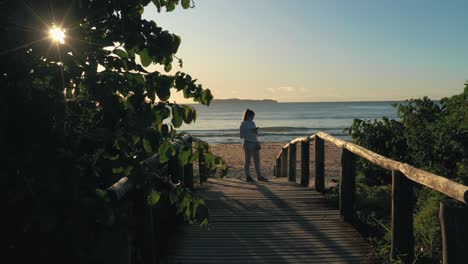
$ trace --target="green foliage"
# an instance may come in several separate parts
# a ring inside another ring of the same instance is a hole
[[[406,141],[400,131],[404,128],[400,122],[383,117],[382,120],[363,120],[355,119],[351,127],[345,130],[352,136],[355,143],[359,145],[395,160],[404,161],[406,158],[405,154],[406,146]],[[387,184],[391,182],[390,174],[385,170],[362,159],[358,159],[357,161],[359,169],[363,172],[366,177],[362,179],[366,184],[371,186],[374,185]]]
[[[169,140],[165,140],[163,144],[161,144],[158,150],[159,158],[161,163],[166,163],[170,158],[174,156],[176,152],[172,144]]]
[[[179,148],[178,154],[178,158],[177,156],[179,163],[184,166],[188,164],[190,162],[192,154],[192,149],[185,146],[182,146],[180,150]]]
[[[416,210],[417,212],[414,216],[414,230],[416,243],[415,250],[416,257],[419,261],[419,263],[432,263],[436,260],[442,260],[441,247],[441,231],[438,217],[439,209],[439,202],[446,197],[445,196],[428,188],[422,188],[418,190],[418,200],[416,204]]]
[[[144,149],[146,152],[147,153],[152,153],[153,151],[152,152],[152,147],[150,141],[148,139],[144,138],[143,141],[143,145]]]
[[[380,230],[384,226],[388,226],[389,222],[389,216],[391,212],[391,185],[383,185],[371,186],[367,185],[363,174],[361,173],[357,175],[356,188],[356,204],[357,214],[358,218],[364,222],[369,224],[376,230]],[[376,219],[380,219],[381,221],[377,223]],[[381,231],[378,233],[382,233]]]
[[[185,97],[208,106],[212,98],[211,91],[202,87],[188,74],[180,72],[170,74],[174,57],[181,43],[181,38],[159,27],[155,22],[142,19],[143,8],[151,2],[160,10],[173,11],[180,1],[183,8],[193,7],[193,2],[173,0],[95,1],[86,0],[78,1],[51,0],[47,1],[2,1],[0,12],[0,33],[3,37],[0,46],[0,85],[2,92],[0,99],[0,154],[4,158],[1,173],[6,191],[5,226],[9,227],[4,235],[7,251],[5,259],[16,259],[18,263],[47,259],[47,262],[71,262],[82,263],[112,262],[110,256],[126,244],[104,239],[109,236],[118,240],[128,226],[128,204],[114,206],[104,190],[123,176],[129,177],[146,197],[149,204],[157,206],[166,194],[178,192],[173,204],[193,222],[207,222],[204,203],[181,187],[175,187],[146,169],[142,162],[157,151],[163,164],[176,155],[172,142],[177,135],[174,127],[195,122],[197,114],[193,107],[180,105],[168,101],[172,93],[181,92]],[[65,45],[54,43],[48,37],[48,27],[54,24],[66,28]],[[198,154],[188,155],[186,150],[180,155],[183,162],[193,162]],[[212,166],[223,166],[223,160],[207,158]],[[168,74],[152,70],[153,63],[162,66]]]
[[[151,191],[148,196],[147,199],[148,204],[152,206],[156,205],[157,203],[160,199],[160,193],[156,191],[152,190]]]
[[[435,102],[426,97],[419,99],[411,99],[402,104],[395,105],[398,109],[399,120],[391,120],[384,117],[380,120],[354,120],[352,126],[346,130],[356,143],[378,153],[388,157],[443,176],[466,185],[468,181],[468,120],[468,82],[463,93]],[[360,172],[357,184],[357,215],[359,220],[377,236],[372,238],[383,261],[388,261],[389,245],[390,241],[388,232],[390,211],[390,189],[388,184],[391,179],[389,173],[365,161],[358,160],[356,169]],[[414,218],[416,263],[433,263],[440,262],[441,254],[440,228],[438,218],[439,201],[444,198],[444,195],[424,187],[417,187]]]
[[[219,170],[221,177],[223,177],[228,174],[226,173],[228,172],[228,168],[227,164],[224,159],[212,153],[211,152],[209,146],[206,142],[202,141],[197,141],[194,145],[195,148],[198,154],[203,153],[204,157],[203,164],[210,172],[211,175],[215,173]]]

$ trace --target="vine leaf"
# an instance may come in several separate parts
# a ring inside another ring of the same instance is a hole
[[[178,155],[178,159],[181,165],[185,166],[185,165],[189,164],[190,160],[191,160],[190,157],[192,156],[192,152],[191,148],[189,148],[185,146],[183,146],[183,147],[179,149]]]
[[[189,209],[190,205],[190,201],[188,197],[184,196],[186,197],[183,197],[181,202],[178,206],[177,214],[179,214],[185,211],[187,210],[185,209]]]
[[[187,124],[191,123],[194,119],[195,111],[196,111],[193,107],[185,105],[180,106],[183,108],[183,121]]]
[[[125,51],[121,49],[117,49],[113,51],[114,53],[115,54],[119,56],[120,58],[127,59],[129,58],[129,56],[126,51]]]
[[[166,7],[166,11],[169,12],[173,11],[175,9],[175,5],[172,1],[168,1],[170,2],[167,2]]]
[[[174,155],[175,151],[173,146],[169,140],[167,140],[159,147],[158,152],[160,160],[161,163],[165,163]]]
[[[171,204],[174,204],[178,199],[177,191],[175,190],[171,190],[169,194],[169,200]]]
[[[181,4],[184,9],[188,9],[190,6],[190,0],[182,0],[181,3]]]
[[[132,136],[132,140],[134,145],[138,143],[139,141],[140,143],[140,137],[138,136]]]
[[[98,197],[106,202],[110,202],[110,198],[107,192],[107,191],[97,188],[96,187],[95,192]]]
[[[144,138],[143,141],[143,145],[144,149],[146,152],[147,153],[152,153],[152,147],[150,141],[148,139]]]
[[[145,48],[139,53],[141,62],[144,67],[148,67],[151,64],[152,60],[148,52],[148,50],[149,49]]]
[[[117,168],[113,168],[112,171],[114,174],[118,174],[123,172],[124,170],[124,168],[123,167],[119,167]]]
[[[198,161],[199,155],[199,151],[197,150],[193,152],[190,158],[189,164],[190,163],[192,163],[196,161],[197,159]]]
[[[128,176],[129,175],[130,175],[133,170],[134,167],[130,165],[130,166],[127,167],[124,171],[124,175]]]
[[[170,64],[166,64],[164,68],[164,69],[166,72],[170,72],[172,68],[172,64],[168,63]]]
[[[108,158],[110,159],[108,160],[112,160],[113,161],[118,159],[119,158],[119,154],[116,155]]]
[[[173,82],[173,79],[169,77],[165,76],[161,76],[156,79],[156,93],[161,100],[163,101],[167,101],[170,97],[171,93],[170,94],[170,89]]]
[[[150,194],[148,195],[147,200],[148,205],[153,206],[157,204],[157,203],[160,199],[160,192],[154,191],[156,190],[151,190]]]
[[[177,128],[181,126],[183,121],[183,116],[185,111],[181,107],[177,105],[173,105],[172,108],[172,119],[171,121],[174,126],[175,127]]]

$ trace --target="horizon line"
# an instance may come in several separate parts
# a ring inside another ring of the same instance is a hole
[[[413,99],[419,99],[417,98],[404,99],[396,100],[353,100],[333,101],[280,101],[273,99],[240,99],[236,98],[222,99],[215,98],[212,100],[229,100],[250,101],[257,101],[258,103],[262,103],[262,101],[274,101],[277,103],[356,103],[360,102],[364,103],[369,102],[404,102]],[[191,104],[195,105],[200,104],[197,102],[190,102],[184,104]],[[439,101],[442,99],[429,99],[432,101]]]

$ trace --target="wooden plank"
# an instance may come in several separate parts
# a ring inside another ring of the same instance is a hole
[[[340,221],[339,211],[328,203],[322,195],[296,183],[286,185],[288,178],[274,178],[270,182],[250,184],[233,179],[210,179],[203,185],[203,189],[199,194],[203,197],[211,197],[206,203],[210,210],[210,224],[206,226],[186,225],[177,235],[169,248],[173,249],[165,262],[170,263],[217,263],[354,263],[375,263],[375,259],[370,256],[372,250],[370,246],[350,224]]]
[[[306,141],[301,141],[301,177],[300,181],[301,185],[305,186],[309,186],[309,175],[310,151],[310,144],[308,140],[304,140]]]
[[[173,158],[168,161],[169,168],[169,173],[171,176],[171,180],[173,183],[177,183],[183,181],[184,179],[184,166],[181,165],[177,158]]]
[[[283,264],[287,263],[291,264],[295,263],[299,264],[308,263],[324,263],[320,260],[312,258],[308,258],[306,261],[302,260],[286,260],[279,258],[267,260],[262,260],[258,258],[254,259],[241,261],[237,259],[233,259],[223,260],[222,264],[232,264],[253,263],[257,263],[274,264],[279,263]],[[187,264],[187,263],[194,264],[220,264],[219,260],[195,260],[191,259],[187,260],[181,260],[173,259],[170,263]],[[337,264],[341,264],[360,263],[358,264],[367,263],[376,263],[372,261],[354,260],[348,260],[342,261],[336,260],[331,263]]]
[[[325,165],[324,145],[324,141],[320,138],[317,137],[315,140],[315,190],[319,192],[324,192],[324,176],[325,168],[324,163]]]
[[[276,177],[280,177],[281,173],[281,158],[276,158],[275,168],[274,171],[275,171],[274,176]]]
[[[308,253],[315,254],[320,252],[322,254],[330,253],[334,255],[338,254],[335,248],[324,246],[319,243],[302,245],[294,246],[284,245],[283,242],[284,248],[279,245],[282,252],[301,254]],[[223,249],[223,255],[228,255],[235,256],[239,254],[250,252],[254,252],[257,254],[269,254],[274,246],[266,247],[260,245],[256,247],[253,247],[249,245],[237,247],[227,246]],[[173,250],[172,253],[184,254],[200,254],[198,255],[210,253],[214,250],[202,245],[197,244],[199,247],[187,247],[182,250],[176,251]],[[362,244],[353,244],[348,247],[356,251],[352,254],[368,254],[367,250],[362,249]]]
[[[332,253],[322,252],[318,251],[319,252],[310,252],[307,254],[296,252],[291,252],[295,254],[285,255],[281,254],[284,259],[293,259],[302,258],[306,259],[310,257],[320,257],[326,259],[334,259],[332,260],[340,259],[344,259],[363,258],[363,254],[346,254],[334,252]],[[223,260],[227,258],[232,258],[240,260],[249,259],[253,256],[261,256],[262,260],[273,259],[279,256],[272,256],[271,251],[270,253],[260,255],[256,254],[252,254],[250,257],[248,254],[243,254],[229,255],[223,254],[220,256],[214,256],[209,259],[214,259]],[[189,257],[179,256],[178,259],[205,259],[206,255],[202,254],[198,255],[192,255],[192,253]],[[283,254],[285,252],[279,251]],[[275,252],[278,253],[280,252]]]
[[[447,199],[440,202],[439,218],[440,220],[442,235],[442,246],[443,262],[444,264],[457,263],[466,263],[467,258],[466,255],[468,251],[468,229],[467,225],[468,221],[468,206],[452,199]]]
[[[290,236],[286,233],[282,236],[271,236],[255,237],[242,237],[242,240],[227,239],[229,237],[225,237],[217,236],[219,237],[205,236],[199,236],[195,237],[191,236],[185,236],[182,243],[187,244],[193,242],[193,244],[201,244],[198,242],[204,242],[200,245],[208,245],[210,244],[218,246],[217,244],[222,242],[223,246],[237,245],[240,241],[243,243],[252,243],[254,244],[260,241],[271,243],[275,243],[284,244],[289,242],[294,243],[301,240],[301,243],[309,242],[310,243],[322,243],[323,239],[322,237],[318,237],[300,236],[296,234],[294,236]],[[353,245],[357,240],[354,231],[344,235],[342,235],[338,231],[334,236],[330,235],[326,235],[328,239],[339,239],[340,243],[336,243],[336,247],[340,244],[346,244]]]
[[[339,202],[340,214],[343,220],[349,222],[353,222],[354,214],[354,206],[355,184],[355,180],[356,176],[355,169],[355,159],[354,154],[346,149],[342,149],[341,164],[340,189]]]
[[[414,245],[413,222],[413,183],[409,180],[399,171],[392,171],[392,205],[391,228],[391,250],[390,257],[395,260],[399,258],[403,260],[406,263],[411,263],[414,259]]]
[[[258,230],[253,234],[251,228],[243,228],[245,229],[238,228],[234,228],[227,231],[224,229],[220,230],[218,229],[214,230],[210,228],[209,230],[197,230],[193,230],[187,231],[190,236],[197,233],[196,237],[208,236],[213,237],[222,236],[220,237],[229,236],[241,235],[246,238],[252,237],[256,238],[265,236],[269,237],[273,236],[278,237],[284,236],[289,237],[289,235],[294,234],[294,237],[310,237],[310,234],[307,233],[300,229],[297,229],[293,231],[287,229],[273,230],[266,229]],[[349,233],[354,235],[355,233],[354,229],[345,230],[341,227],[337,227],[335,228],[317,228],[316,230],[329,234],[345,234]]]
[[[287,177],[288,167],[288,147],[283,147],[281,155],[281,177]]]
[[[308,263],[308,261],[311,257],[315,257],[319,258],[322,262],[336,263],[336,261],[356,261],[360,260],[366,256],[359,255],[355,255],[335,254],[334,256],[314,254],[308,255],[303,255],[295,254],[288,256],[279,255],[270,253],[269,255],[257,256],[256,254],[251,256],[247,255],[239,255],[230,259],[234,259],[240,261],[252,260],[252,258],[257,258],[263,261],[268,261],[277,259],[280,256],[283,261],[292,260],[298,260],[303,262],[301,263]],[[178,256],[177,259],[180,260],[190,261],[193,260],[206,260],[206,256]],[[210,256],[210,260],[215,260],[220,261],[216,263],[224,263],[224,260],[229,258],[229,256]],[[280,253],[279,251],[274,253]],[[190,262],[184,262],[187,263],[192,263]]]
[[[273,263],[295,263],[299,264],[308,263],[333,263],[338,264],[343,263],[347,264],[352,263],[370,263],[368,262],[364,262],[359,259],[349,259],[345,260],[338,258],[329,259],[331,258],[320,260],[308,257],[300,257],[290,258],[284,259],[279,257],[273,258],[264,259],[258,256],[252,256],[252,258],[244,259],[234,259],[222,260],[222,262],[218,259],[207,260],[205,259],[197,259],[181,258],[174,259],[172,263],[185,264],[194,264],[198,263],[205,264],[217,264],[221,263],[226,264],[231,264],[254,263],[264,263],[268,264]]]
[[[289,174],[289,181],[292,182],[296,182],[296,144],[290,144],[289,151]]]

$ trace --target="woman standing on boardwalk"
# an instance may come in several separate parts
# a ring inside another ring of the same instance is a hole
[[[243,147],[245,155],[244,167],[245,173],[245,177],[246,182],[254,181],[250,175],[250,162],[253,155],[255,169],[257,176],[257,180],[262,181],[268,181],[267,179],[261,176],[260,163],[260,143],[257,138],[258,128],[253,121],[255,114],[251,109],[245,109],[243,116],[243,120],[240,126],[240,137],[243,138]]]

